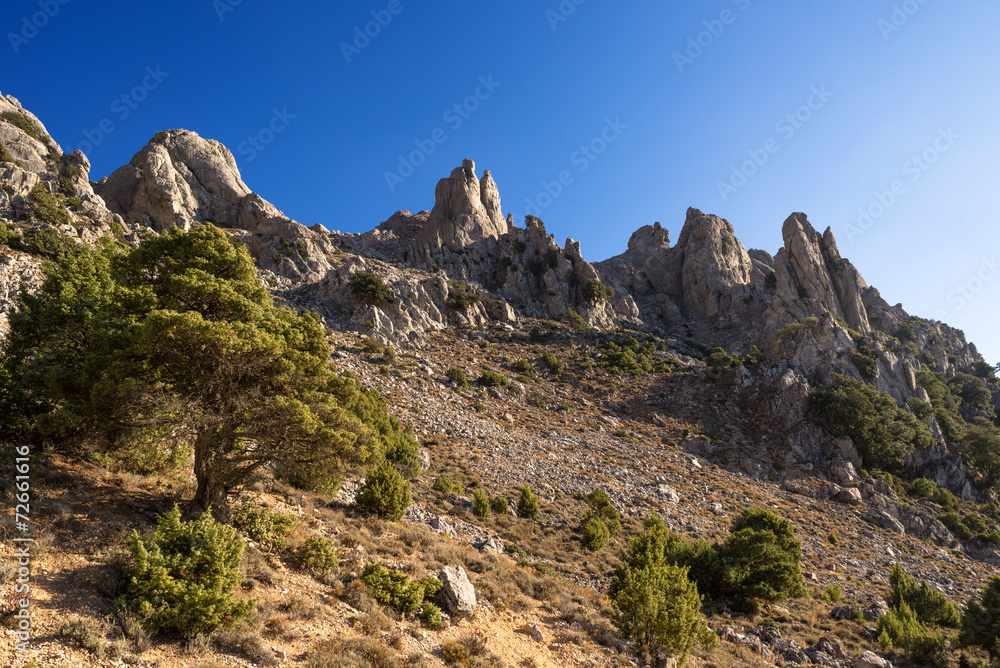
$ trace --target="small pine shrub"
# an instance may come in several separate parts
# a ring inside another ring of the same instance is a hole
[[[899,609],[905,604],[913,613],[921,624],[957,628],[960,624],[960,616],[956,607],[940,592],[931,588],[924,582],[917,586],[916,581],[897,562],[890,574],[890,608]]]
[[[377,338],[371,337],[363,337],[360,345],[362,352],[372,355],[376,355],[382,353],[384,349],[384,345]]]
[[[69,224],[71,220],[70,215],[49,191],[44,183],[39,182],[31,190],[28,197],[33,215],[45,222],[55,225],[62,225]]]
[[[497,372],[487,371],[481,374],[477,381],[480,386],[487,387],[499,387],[508,385],[509,381],[505,376]]]
[[[579,331],[585,331],[589,329],[587,321],[572,309],[568,308],[564,313],[562,317],[563,322],[569,326],[572,329]]]
[[[600,551],[610,538],[610,533],[604,521],[598,516],[592,513],[588,513],[581,524],[582,532],[581,544],[588,550],[593,552]]]
[[[373,562],[366,565],[359,579],[371,589],[374,599],[384,605],[390,606],[405,614],[412,614],[419,610],[424,601],[425,591],[424,583],[420,581],[412,581],[404,572],[393,569],[388,569],[378,563]]]
[[[489,517],[490,513],[490,500],[486,493],[481,489],[476,489],[473,494],[473,498],[472,507],[474,515],[484,519]]]
[[[446,378],[458,387],[466,388],[470,386],[465,372],[461,367],[451,367],[446,373]]]
[[[916,613],[904,602],[898,607],[893,607],[879,618],[876,631],[880,646],[886,650],[895,648],[901,650],[911,659],[918,662],[939,664],[945,649],[945,640],[942,636],[932,633],[925,625],[921,624]]]
[[[322,573],[337,566],[338,560],[338,555],[334,547],[334,541],[318,536],[308,538],[300,553],[300,559],[305,567],[314,571]]]
[[[432,484],[432,489],[439,492],[451,494],[462,494],[464,491],[463,487],[457,483],[450,477],[446,475],[442,475],[435,478]]]
[[[530,362],[526,359],[522,359],[513,364],[513,369],[518,372],[530,376],[534,376],[535,372],[534,368]]]
[[[979,647],[988,652],[992,659],[996,659],[1000,654],[1000,615],[995,614],[1000,608],[1000,576],[995,576],[988,581],[983,590],[979,601],[970,601],[961,619],[961,631],[958,639],[963,645]]]
[[[641,648],[648,651],[663,650],[678,659],[678,663],[683,664],[696,639],[709,646],[715,642],[715,635],[709,629],[701,612],[701,599],[696,585],[687,578],[688,568],[670,566],[648,566],[641,569],[624,568],[619,574],[612,603],[614,610],[612,621],[625,637],[631,639]]]
[[[509,502],[507,498],[501,495],[499,495],[490,499],[490,507],[493,512],[498,515],[509,515]]]
[[[599,279],[595,278],[587,281],[584,285],[582,292],[584,300],[594,305],[597,305],[614,296],[614,290],[608,286],[605,286]]]
[[[233,528],[216,523],[207,512],[194,522],[182,522],[179,508],[175,505],[172,510],[159,518],[157,530],[151,538],[145,539],[135,530],[129,540],[134,564],[125,571],[126,593],[120,603],[137,611],[146,628],[154,633],[172,631],[188,637],[234,624],[246,616],[257,605],[254,600],[239,601],[232,596],[239,584],[243,543],[237,537]]]
[[[246,533],[254,541],[267,544],[276,547],[284,547],[287,536],[297,521],[293,515],[274,512],[268,510],[247,499],[235,506],[232,513],[232,525]]]
[[[384,519],[391,521],[400,521],[411,501],[410,485],[390,462],[383,462],[369,471],[364,484],[357,493],[355,500],[359,507],[374,513]]]
[[[553,374],[558,375],[562,374],[564,370],[564,365],[555,355],[550,352],[544,352],[541,358],[543,363]]]
[[[481,295],[469,286],[468,282],[462,281],[448,281],[449,292],[445,305],[454,310],[465,310],[474,304],[479,303],[481,299]]]
[[[969,541],[975,537],[973,533],[956,512],[949,512],[940,516],[939,519],[955,536],[962,540]]]
[[[540,515],[539,511],[540,507],[540,503],[538,497],[532,493],[531,489],[529,484],[525,484],[521,491],[521,494],[517,506],[517,513],[519,517],[526,519],[538,520]]]
[[[376,274],[366,271],[361,271],[353,274],[349,280],[349,288],[352,294],[361,301],[371,304],[378,304],[393,300],[392,292],[383,279]]]
[[[432,602],[425,602],[421,612],[421,617],[427,627],[433,630],[438,630],[442,629],[444,625],[440,608]]]
[[[822,596],[823,600],[831,603],[835,603],[840,601],[842,597],[842,588],[838,585],[830,585],[825,588]]]
[[[932,498],[937,491],[938,487],[936,483],[926,478],[921,477],[914,480],[910,483],[907,491],[909,496],[916,498]]]

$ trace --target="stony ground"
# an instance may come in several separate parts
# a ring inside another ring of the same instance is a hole
[[[363,349],[359,336],[336,334],[335,362],[384,394],[399,420],[415,427],[430,464],[414,484],[414,504],[401,524],[387,524],[361,517],[349,502],[358,480],[350,479],[332,503],[273,483],[250,490],[259,502],[299,518],[288,545],[312,533],[334,538],[345,558],[336,575],[317,577],[302,570],[292,550],[248,548],[253,564],[248,594],[261,598],[263,612],[250,651],[246,639],[191,647],[172,639],[156,639],[148,651],[121,657],[138,666],[250,666],[269,653],[288,665],[301,665],[325,638],[367,634],[383,639],[403,655],[422,654],[427,665],[444,665],[439,652],[444,641],[477,630],[504,665],[573,666],[626,666],[631,655],[601,615],[607,604],[600,596],[627,536],[641,529],[640,521],[654,511],[685,537],[723,538],[731,518],[748,506],[768,507],[790,520],[803,544],[803,567],[813,597],[767,608],[753,619],[715,612],[709,622],[725,636],[719,648],[697,651],[689,666],[777,665],[785,662],[759,641],[761,624],[778,627],[783,638],[808,649],[832,638],[846,657],[829,665],[850,665],[865,650],[879,651],[870,621],[834,620],[829,613],[837,604],[866,608],[885,597],[889,570],[897,561],[962,605],[997,571],[997,553],[933,544],[865,522],[866,502],[847,504],[823,497],[824,482],[773,464],[756,422],[740,419],[742,409],[723,379],[711,380],[704,365],[675,342],[662,354],[675,360],[670,372],[620,377],[596,366],[598,338],[553,326],[549,335],[531,339],[508,328],[466,332],[446,331],[429,337],[420,348],[391,355]],[[147,478],[109,472],[89,463],[53,456],[36,483],[39,530],[32,575],[35,587],[32,652],[25,658],[12,652],[12,632],[5,628],[0,667],[116,666],[121,659],[99,659],[61,637],[59,628],[72,614],[110,621],[113,607],[107,596],[107,563],[123,549],[128,531],[149,529],[157,515],[194,492],[189,477]],[[459,620],[442,631],[429,631],[416,620],[391,615],[383,629],[375,611],[356,608],[343,586],[365,559],[377,559],[420,576],[447,562],[465,563],[483,604],[475,620]],[[623,534],[597,555],[582,550],[575,531],[585,507],[578,498],[600,485],[624,515]],[[541,495],[543,520],[537,524],[507,516],[478,519],[469,511],[472,486],[514,499],[525,482]],[[445,378],[448,368],[462,366],[471,381],[487,370],[500,372],[512,381],[504,388],[457,387]],[[472,546],[488,536],[518,547],[528,555],[522,566],[508,556],[479,554]],[[440,475],[452,477],[466,491],[448,494],[430,489]],[[560,374],[551,373],[540,360],[549,351],[566,366]],[[840,602],[823,601],[823,592],[834,584],[842,589]],[[525,628],[532,620],[542,629],[543,641],[533,640]],[[759,477],[747,476],[744,459],[752,459]],[[527,359],[534,371],[515,372],[515,363]],[[10,542],[4,541],[2,564],[11,563]],[[512,585],[527,571],[536,583]],[[105,643],[121,635],[109,629]]]

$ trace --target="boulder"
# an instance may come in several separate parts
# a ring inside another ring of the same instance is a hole
[[[854,662],[854,668],[892,668],[892,664],[887,660],[870,651],[865,650],[860,657]]]
[[[439,577],[443,585],[442,592],[447,609],[450,613],[465,617],[474,615],[477,608],[477,601],[474,588],[462,566],[457,567],[446,567],[441,570]]]

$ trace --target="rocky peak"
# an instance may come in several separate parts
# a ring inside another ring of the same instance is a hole
[[[747,285],[751,282],[753,264],[743,244],[736,238],[734,228],[728,220],[690,208],[674,251],[676,259],[671,268],[674,290],[678,291],[682,307],[703,315],[716,315],[719,311],[720,298],[736,286]]]
[[[821,308],[846,321],[848,325],[862,333],[867,333],[871,330],[861,293],[868,287],[854,266],[840,256],[832,231],[828,228],[822,236],[812,227],[804,213],[794,213],[785,222],[782,229],[784,246],[774,258],[777,295],[786,306],[799,300],[814,299]],[[807,307],[808,314],[819,315],[811,309]]]
[[[474,160],[464,159],[462,167],[455,169],[449,177],[439,181],[435,191],[435,203],[429,219],[438,227],[443,244],[452,247],[462,246],[489,238],[497,238],[510,231],[507,220],[503,217],[498,189],[489,171],[485,171],[481,180],[476,177]]]
[[[98,184],[97,191],[106,201],[110,209],[131,221],[160,230],[176,225],[182,229],[188,229],[197,222],[209,220],[223,226],[232,227],[237,226],[240,201],[251,192],[242,180],[232,153],[219,142],[203,138],[194,132],[183,130],[165,130],[157,133],[142,150],[135,154],[128,164],[120,168]]]
[[[628,251],[637,254],[648,254],[660,249],[670,249],[670,245],[669,230],[662,227],[661,223],[657,221],[653,225],[649,225],[641,227],[633,233],[628,242]]]

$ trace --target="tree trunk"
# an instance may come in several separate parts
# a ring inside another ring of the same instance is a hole
[[[215,519],[227,523],[231,517],[231,511],[228,501],[228,491],[216,479],[213,462],[217,453],[214,449],[217,445],[216,440],[216,432],[213,428],[198,434],[194,445],[195,455],[194,470],[198,487],[190,508],[194,514],[199,515],[206,511],[210,511]]]

